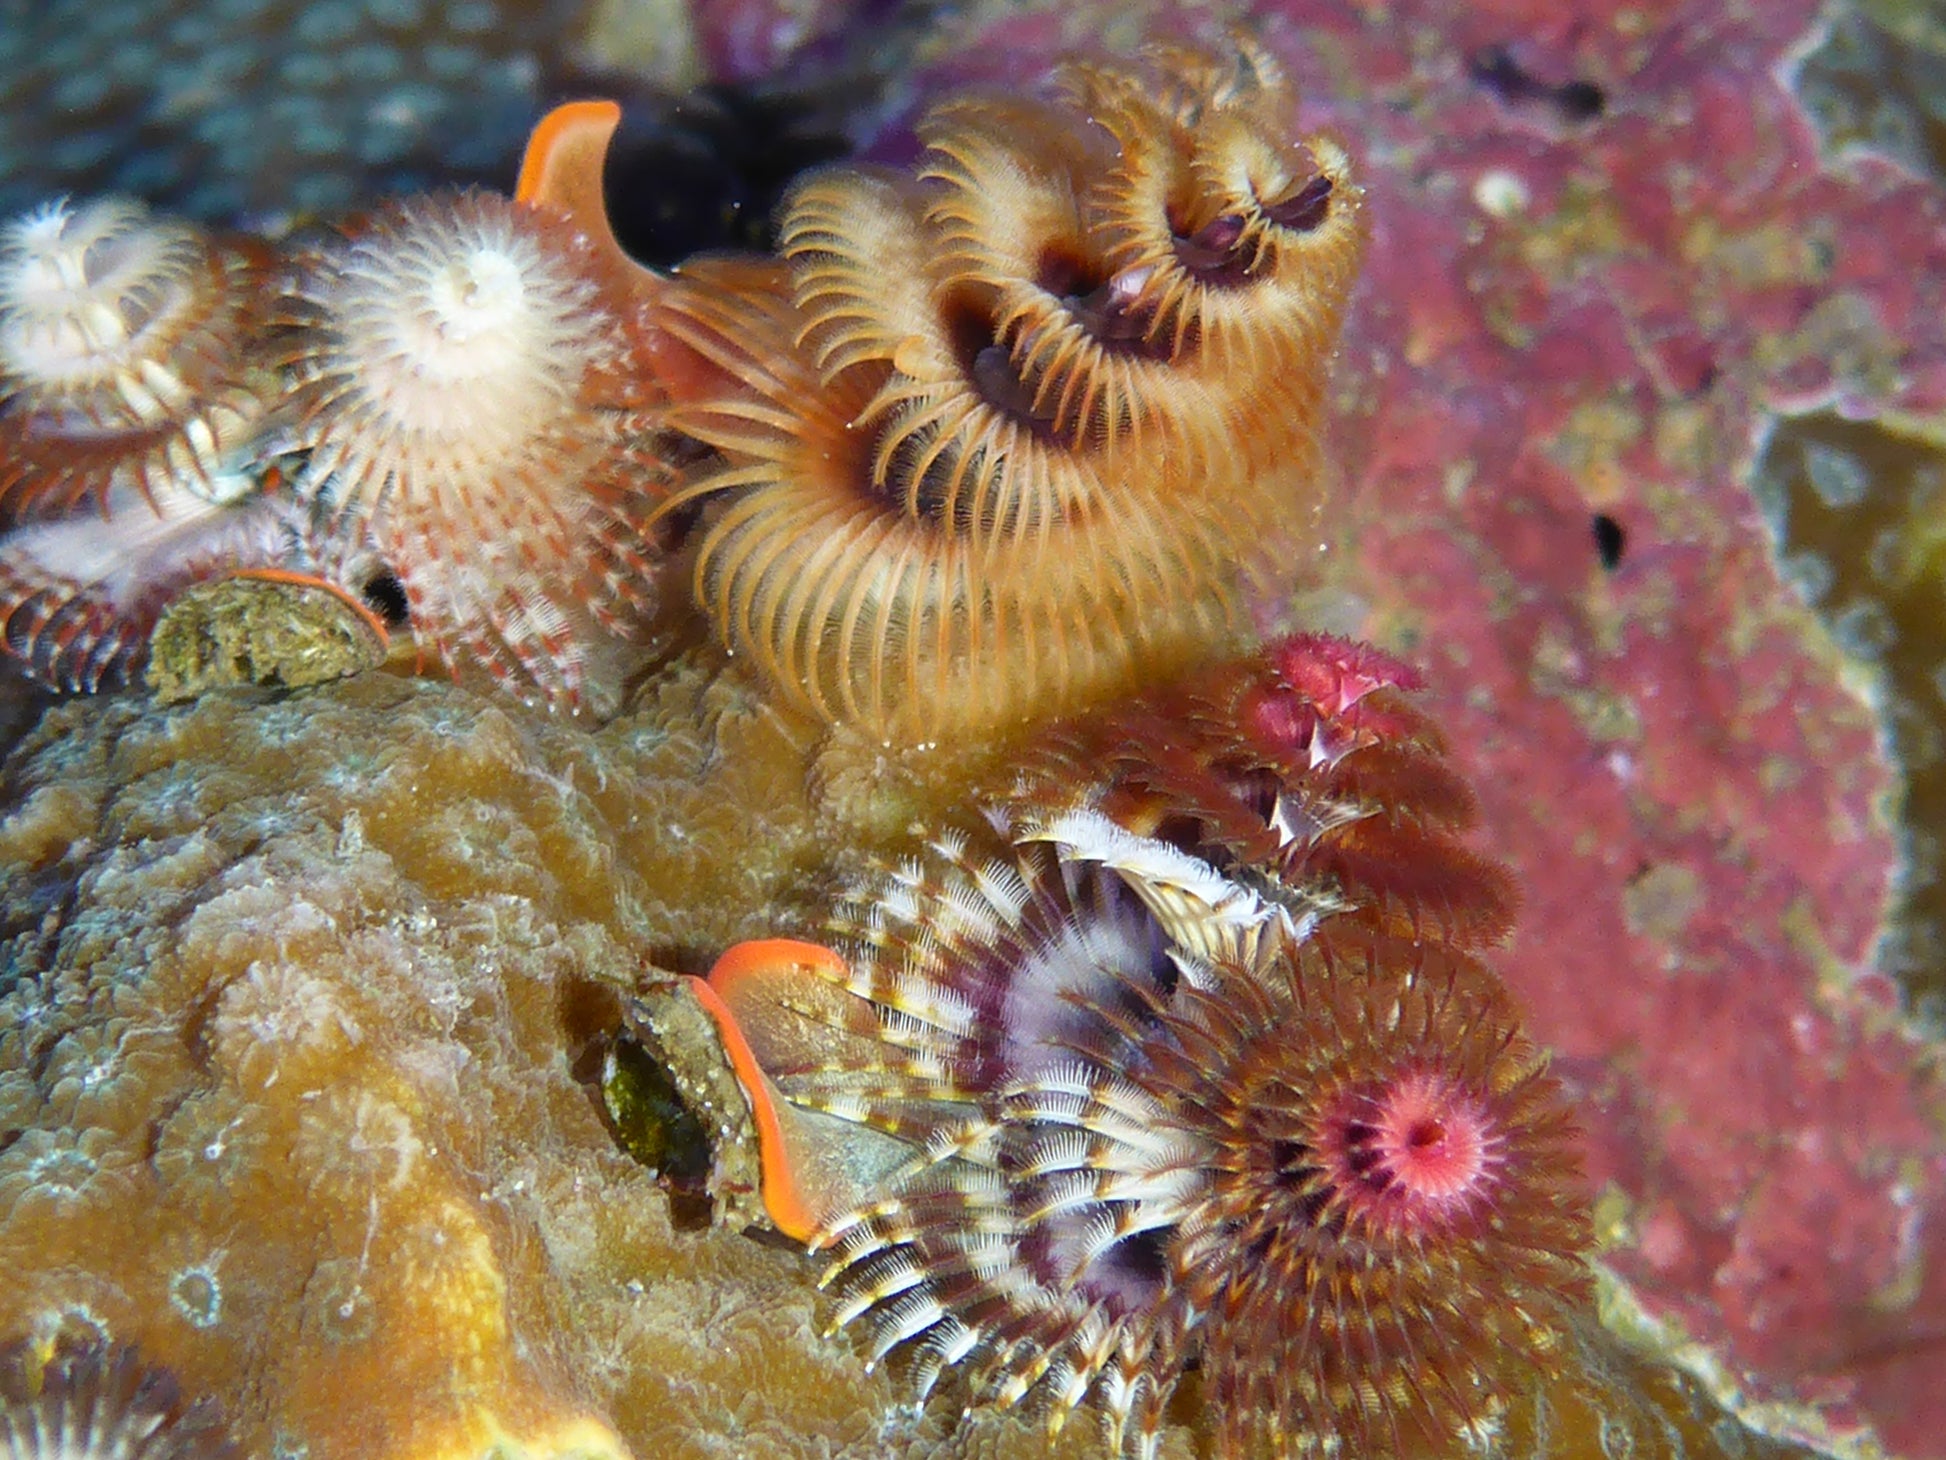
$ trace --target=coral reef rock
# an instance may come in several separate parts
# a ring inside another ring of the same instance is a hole
[[[1941,989],[1938,479],[1946,404],[1946,202],[1924,113],[1931,32],[1902,4],[1611,3],[1265,0],[1251,25],[1306,97],[1299,122],[1344,137],[1374,226],[1325,412],[1347,483],[1323,521],[1331,583],[1302,601],[1311,622],[1381,641],[1419,662],[1490,846],[1526,890],[1519,935],[1497,960],[1584,1116],[1610,1322],[1683,1366],[1642,1358],[1577,1314],[1559,1381],[1515,1394],[1475,1447],[1498,1456],[1737,1455],[1787,1451],[1723,1411],[1849,1448],[1940,1456],[1946,1393],[1935,1381],[1946,1324],[1946,1120],[1937,1029],[1913,1019]],[[640,1053],[614,1033],[737,940],[811,931],[828,900],[996,751],[982,743],[900,753],[789,717],[741,681],[680,664],[606,727],[564,726],[468,689],[377,675],[294,693],[232,687],[170,709],[131,699],[0,710],[20,745],[0,780],[0,1337],[40,1354],[133,1351],[220,1406],[245,1451],[270,1454],[1020,1455],[1100,1453],[1095,1435],[988,1408],[961,1424],[863,1363],[796,1251],[734,1230],[755,1207],[735,1092],[703,1022],[671,1067],[690,1132],[615,1129],[659,1118]],[[7,74],[28,77],[5,130],[9,177],[174,198],[200,216],[339,203],[342,183],[299,189],[255,141],[320,147],[333,180],[465,95],[468,133],[497,136],[452,49],[440,88],[325,119],[334,6],[267,6],[240,36],[251,76],[289,58],[298,75],[229,88],[238,105],[194,108],[238,55],[212,43],[208,18],[119,4],[71,26],[65,4],[0,37]],[[1229,8],[1033,0],[949,8],[858,135],[885,157],[913,156],[909,113],[970,80],[1012,86],[1059,54],[1226,27]],[[881,25],[880,7],[751,0],[700,7],[707,52],[724,71],[758,70],[799,40]],[[94,113],[130,89],[100,58],[163,23],[127,60],[186,99],[136,111],[171,143],[132,149]],[[1201,1454],[1210,1430],[1191,1374],[1159,1431],[1163,1456]],[[279,125],[256,128],[248,103],[269,92]]]
[[[135,1344],[191,1393],[216,1397],[245,1452],[380,1456],[1078,1456],[1103,1453],[1092,1426],[1072,1423],[1051,1441],[1037,1417],[987,1409],[964,1421],[937,1404],[916,1415],[853,1342],[820,1336],[832,1315],[800,1253],[690,1216],[622,1146],[604,1113],[602,1069],[629,990],[664,986],[644,950],[693,967],[683,949],[804,923],[807,879],[787,853],[814,838],[810,798],[782,796],[762,775],[715,779],[716,746],[765,745],[765,719],[723,692],[667,693],[647,712],[597,733],[450,686],[375,674],[306,691],[227,690],[176,708],[119,697],[55,707],[7,765],[0,823],[5,982],[0,999],[0,1266],[0,1329],[45,1344]],[[1623,1436],[1642,1456],[1779,1452],[1721,1415],[1688,1378],[1629,1356],[1585,1314],[1573,1326],[1567,1380],[1516,1394],[1488,1446],[1495,1454],[1596,1456]],[[680,884],[670,844],[719,873],[751,847],[747,879],[708,889]],[[1163,1457],[1197,1454],[1194,1386],[1160,1440]]]

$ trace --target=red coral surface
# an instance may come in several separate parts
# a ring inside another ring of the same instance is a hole
[[[1435,4],[1396,6],[1390,27],[1344,26],[1312,93],[1335,98],[1338,125],[1364,140],[1378,232],[1346,365],[1343,458],[1354,478],[1356,585],[1381,643],[1413,641],[1456,747],[1481,793],[1491,842],[1522,871],[1529,899],[1507,970],[1590,1103],[1593,1170],[1636,1204],[1616,1265],[1663,1311],[1783,1392],[1850,1402],[1904,1453],[1942,1454],[1946,1395],[1936,1384],[1946,1312],[1939,1219],[1946,1192],[1939,1089],[1917,1048],[1892,1027],[1872,961],[1895,851],[1875,804],[1889,783],[1872,724],[1809,613],[1781,586],[1746,486],[1753,440],[1768,412],[1834,392],[1860,410],[1936,411],[1941,406],[1942,200],[1939,189],[1865,156],[1829,171],[1779,68],[1816,17],[1813,5],[1629,7],[1561,24],[1559,7],[1500,3],[1455,24]],[[1467,57],[1504,42],[1534,76],[1593,79],[1607,98],[1602,117],[1575,123],[1539,100],[1513,104],[1467,78]],[[1840,377],[1847,357],[1891,357],[1897,399],[1867,400],[1867,381]],[[1623,526],[1628,548],[1611,573],[1592,550],[1594,513]],[[1862,336],[1819,349],[1820,321],[1855,299]],[[1477,201],[1511,185],[1528,199],[1519,213],[1497,218]],[[1426,59],[1384,77],[1376,50]],[[1301,39],[1306,6],[1276,15]]]
[[[1900,1453],[1946,1454],[1946,1107],[1936,1053],[1901,1024],[1895,990],[1873,962],[1899,854],[1883,805],[1894,780],[1873,714],[1815,616],[1782,584],[1749,487],[1766,424],[1816,404],[1857,416],[1936,416],[1946,405],[1946,189],[1866,150],[1828,157],[1792,85],[1799,58],[1819,42],[1820,7],[1808,0],[1753,4],[1271,0],[1247,21],[1300,77],[1309,115],[1350,144],[1367,185],[1375,236],[1334,386],[1344,508],[1326,520],[1339,622],[1422,666],[1436,712],[1483,798],[1486,840],[1522,872],[1526,907],[1505,967],[1587,1105],[1593,1176],[1619,1196],[1612,1261],[1659,1315],[1677,1320],[1769,1397],[1817,1399],[1838,1426],[1868,1420]],[[971,80],[1004,81],[1093,36],[1103,8],[1041,3],[970,17],[917,79],[920,96]],[[1149,32],[1219,34],[1225,17],[1192,6],[1151,16]],[[1612,568],[1597,550],[1596,516],[1621,532]]]

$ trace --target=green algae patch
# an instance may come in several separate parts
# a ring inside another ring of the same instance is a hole
[[[325,586],[238,574],[188,589],[167,608],[152,633],[146,680],[164,704],[190,700],[216,688],[239,685],[303,687],[340,679],[378,665],[386,658],[387,638],[367,614]]]

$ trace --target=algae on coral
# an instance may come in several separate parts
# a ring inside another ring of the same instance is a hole
[[[1769,431],[1752,474],[1753,489],[1772,531],[1783,573],[1817,612],[1879,707],[1903,782],[1897,817],[1905,855],[1880,964],[1904,981],[1917,1006],[1937,1020],[1946,1009],[1946,869],[1937,829],[1946,825],[1946,441],[1892,422],[1848,419],[1833,410],[1779,420]]]

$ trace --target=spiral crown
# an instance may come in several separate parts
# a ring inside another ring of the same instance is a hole
[[[740,386],[678,407],[671,418],[723,460],[671,502],[710,501],[697,556],[695,590],[725,643],[799,709],[894,741],[921,741],[1077,706],[1225,647],[1244,636],[1243,604],[1267,563],[1267,544],[1303,534],[1320,501],[1316,440],[1323,373],[1362,242],[1359,194],[1343,152],[1321,139],[1286,142],[1292,98],[1266,67],[1162,52],[1133,67],[1070,72],[1064,96],[1050,101],[972,98],[938,107],[920,127],[928,149],[914,175],[841,168],[801,185],[782,220],[786,275],[727,302],[710,268],[692,270],[658,301],[655,323]]]

